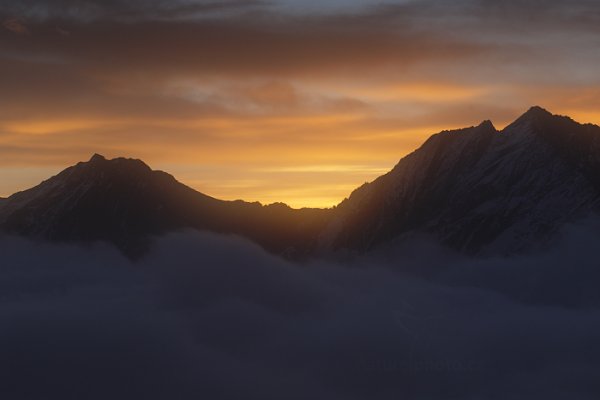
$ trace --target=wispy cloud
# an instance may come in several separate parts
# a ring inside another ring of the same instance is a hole
[[[309,169],[314,165],[343,165],[357,170],[343,183],[350,188],[372,178],[371,170],[393,165],[433,132],[475,124],[489,118],[501,127],[535,103],[586,122],[600,122],[600,77],[597,72],[600,54],[596,52],[600,11],[598,2],[582,0],[567,3],[550,0],[493,2],[489,0],[409,0],[385,3],[353,1],[351,8],[340,7],[347,2],[243,1],[76,1],[26,0],[0,4],[0,16],[6,15],[0,34],[0,85],[5,96],[0,96],[0,164],[7,167],[22,163],[64,166],[102,150],[109,156],[137,156],[152,164],[183,163],[237,168],[236,174],[220,174],[221,179],[267,182],[259,187],[242,189],[235,197],[268,200],[281,184],[281,172],[265,175],[269,169],[298,174],[285,168]],[[233,196],[225,181],[219,186],[218,174],[190,177],[190,181],[211,181],[215,185],[201,188],[216,196]],[[329,178],[319,183],[303,182],[299,190],[314,194]],[[327,205],[349,194],[341,188],[329,193]],[[4,194],[23,187],[2,188]],[[297,198],[278,199],[297,204]]]
[[[12,32],[20,35],[25,34],[29,34],[30,32],[26,25],[20,20],[16,18],[12,18],[4,20],[2,24],[4,28]]]

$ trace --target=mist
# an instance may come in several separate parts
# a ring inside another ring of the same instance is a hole
[[[309,399],[439,399],[598,398],[600,369],[600,298],[596,289],[600,281],[595,260],[599,238],[596,219],[568,227],[550,251],[511,257],[463,258],[424,240],[363,256],[345,257],[343,261],[315,261],[299,265],[277,258],[241,238],[193,232],[173,234],[157,239],[152,251],[141,261],[131,262],[110,245],[98,244],[85,247],[41,243],[10,237],[1,238],[0,295],[0,397],[10,399]]]

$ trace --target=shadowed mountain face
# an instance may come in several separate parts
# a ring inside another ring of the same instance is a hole
[[[321,248],[368,250],[386,241],[415,233],[424,233],[451,247],[466,253],[491,253],[506,254],[525,251],[546,241],[563,225],[598,210],[600,190],[600,128],[592,125],[581,125],[566,117],[555,116],[538,107],[534,107],[502,131],[497,131],[489,120],[476,127],[440,133],[431,137],[417,150],[400,161],[391,172],[358,189],[336,209],[332,221],[321,236]]]
[[[263,206],[257,203],[221,201],[202,194],[178,182],[169,174],[159,171],[152,171],[143,161],[123,158],[108,160],[99,155],[94,155],[90,160],[71,167],[34,188],[14,195],[0,204],[0,223],[3,231],[13,234],[59,241],[78,241],[85,242],[102,240],[114,243],[127,254],[134,257],[143,253],[149,243],[148,239],[152,236],[188,228],[246,236],[271,251],[300,257],[308,248],[313,247],[311,242],[323,227],[325,210],[294,210],[282,204]]]
[[[470,254],[507,254],[526,251],[549,240],[564,224],[598,211],[600,204],[600,127],[579,124],[568,118],[553,115],[538,107],[534,107],[502,131],[497,131],[489,120],[476,127],[442,132],[431,137],[417,150],[400,161],[391,172],[359,188],[333,210],[292,209],[282,204],[265,206],[255,203],[221,201],[195,191],[163,172],[153,171],[141,161],[121,158],[108,161],[97,154],[89,161],[69,168],[34,188],[0,200],[0,228],[7,233],[60,241],[110,241],[131,256],[142,255],[152,236],[188,228],[245,236],[272,252],[298,258],[319,252],[343,249],[364,252],[390,241],[417,234],[426,234],[455,249]]]

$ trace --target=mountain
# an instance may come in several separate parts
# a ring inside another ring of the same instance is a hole
[[[600,126],[578,124],[569,118],[553,115],[540,107],[534,107],[503,130],[498,132],[489,120],[470,128],[442,132],[431,137],[417,150],[404,158],[388,173],[356,190],[335,209],[331,220],[320,237],[320,247],[326,249],[346,249],[366,251],[391,240],[418,234],[424,234],[464,253],[477,254],[485,253],[508,254],[526,251],[551,239],[564,224],[598,211],[600,203]]]
[[[17,193],[0,203],[0,229],[7,233],[55,241],[75,241],[80,242],[107,241],[116,245],[129,256],[136,257],[144,253],[152,237],[169,232],[187,229],[197,229],[245,236],[272,252],[299,257],[313,247],[313,242],[326,221],[323,216],[328,212],[321,210],[294,210],[283,204],[275,204],[267,206],[239,201],[221,201],[198,192],[180,183],[172,176],[164,172],[152,170],[140,160],[120,158],[109,160],[96,154],[87,162],[81,162],[31,189]]]
[[[343,250],[366,252],[382,245],[417,235],[425,235],[461,252],[471,254],[508,254],[524,252],[549,242],[565,224],[600,211],[600,127],[588,124],[582,125],[569,118],[555,115],[539,107],[534,107],[500,132],[488,120],[475,127],[438,133],[430,138],[418,149],[402,159],[390,172],[359,188],[335,208],[326,210],[310,209],[294,210],[281,203],[266,206],[240,201],[222,201],[198,192],[180,183],[168,173],[152,170],[140,160],[120,158],[109,160],[97,155],[64,171],[33,188],[0,200],[0,230],[6,233],[54,241],[109,241],[133,258],[142,255],[154,236],[185,229],[196,229],[244,236],[272,252],[295,258],[302,258],[324,252]]]

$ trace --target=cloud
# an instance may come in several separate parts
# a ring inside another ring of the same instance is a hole
[[[569,397],[592,398],[596,392],[596,378],[600,372],[597,345],[600,298],[594,294],[600,279],[592,260],[598,237],[595,222],[570,228],[553,252],[516,259],[462,260],[424,242],[428,257],[410,247],[342,263],[318,261],[302,266],[289,264],[238,238],[195,233],[170,235],[159,240],[152,254],[135,266],[104,244],[83,248],[29,242],[5,237],[0,242],[3,260],[0,270],[0,348],[1,396],[8,398],[139,398],[301,399],[312,398],[349,399],[426,398],[515,398],[524,396],[554,399]]]
[[[597,65],[600,60],[596,48],[599,12],[597,2],[582,0],[567,3],[549,0],[493,2],[487,0],[366,2],[232,1],[58,1],[26,0],[17,2],[0,2],[0,20],[27,21],[28,36],[0,29],[0,85],[5,95],[0,98],[0,160],[1,168],[42,165],[53,171],[99,152],[112,156],[140,157],[152,165],[183,164],[180,168],[202,167],[215,173],[193,177],[197,188],[217,197],[273,201],[280,184],[279,178],[247,172],[304,165],[368,165],[373,168],[391,167],[428,137],[441,130],[469,126],[490,118],[500,128],[532,105],[541,104],[554,112],[570,115],[584,122],[600,122]],[[374,177],[370,174],[341,177],[345,185],[326,195],[306,199],[290,194],[276,200],[296,204],[330,206],[342,200],[351,189]],[[232,194],[230,176],[264,183]],[[329,182],[324,180],[315,185],[303,184],[297,191],[314,194]],[[0,193],[10,194],[25,187],[2,182]],[[237,166],[235,174],[217,172]]]
[[[14,33],[21,35],[30,33],[28,28],[27,27],[22,21],[18,19],[13,18],[11,19],[7,19],[3,21],[3,27],[8,30]]]
[[[217,14],[235,13],[256,8],[266,4],[259,0],[237,0],[215,1],[191,0],[162,1],[150,0],[134,0],[130,1],[118,0],[60,0],[56,1],[38,0],[24,0],[17,3],[0,3],[0,14],[18,15],[38,20],[64,20],[89,22],[96,20],[112,20],[131,21],[151,19],[167,20],[174,19],[187,19]]]
[[[64,29],[60,27],[58,27],[57,26],[56,31],[63,36],[70,36],[71,33],[67,30]]]

